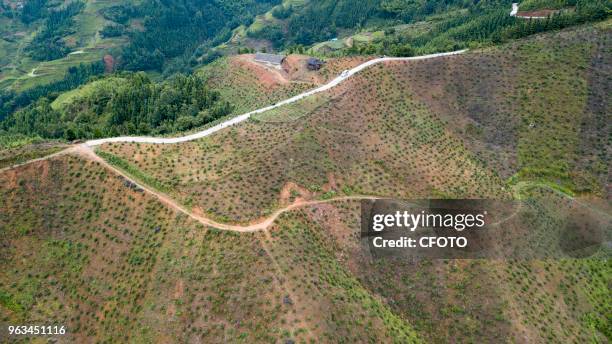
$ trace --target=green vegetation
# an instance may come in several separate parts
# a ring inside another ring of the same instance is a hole
[[[47,84],[35,86],[24,91],[17,93],[13,91],[0,90],[0,122],[16,110],[27,106],[43,97],[50,97],[57,96],[58,93],[65,92],[85,83],[94,76],[104,73],[104,64],[99,61],[91,64],[81,64],[76,67],[69,67],[64,77],[60,80]]]
[[[101,149],[121,157],[162,181],[177,183],[172,196],[200,207],[212,216],[242,222],[263,216],[282,204],[281,191],[291,183],[310,189],[310,194],[300,193],[300,197],[317,198],[347,189],[353,193],[402,197],[469,197],[486,193],[492,197],[507,197],[511,195],[511,185],[524,181],[546,183],[569,193],[602,195],[606,181],[608,160],[606,154],[606,87],[605,60],[600,59],[609,43],[605,29],[584,28],[543,35],[499,47],[447,58],[378,66],[365,70],[345,85],[326,93],[255,116],[253,120],[204,140],[169,146],[121,144],[106,145]]]
[[[74,23],[72,18],[82,10],[85,5],[82,1],[74,1],[58,9],[48,10],[48,14],[45,15],[46,18],[44,23],[38,31],[27,49],[31,57],[35,60],[42,61],[46,61],[58,59],[67,55],[70,51],[62,39],[69,31]],[[37,10],[42,11],[46,9],[44,5],[46,1],[42,0]],[[35,17],[43,16],[44,15],[36,12]]]
[[[578,1],[576,0],[525,0],[520,2],[520,10],[523,11],[537,10],[546,9],[560,9],[572,6],[575,6]]]
[[[0,16],[8,27],[1,32],[6,39],[7,57],[0,56],[5,65],[17,60],[0,84],[0,121],[7,117],[45,117],[52,129],[41,132],[34,126],[14,128],[14,122],[2,124],[5,131],[67,139],[97,137],[124,133],[162,134],[187,130],[204,125],[231,111],[227,108],[219,108],[208,114],[197,115],[207,108],[199,105],[168,115],[144,113],[150,110],[136,109],[123,115],[108,113],[98,99],[77,105],[85,108],[86,115],[80,116],[68,112],[48,113],[43,96],[52,101],[63,92],[69,91],[89,81],[91,77],[115,70],[147,71],[169,81],[178,73],[191,73],[195,67],[211,62],[223,53],[232,53],[232,46],[241,51],[254,51],[251,40],[270,43],[277,49],[301,52],[308,46],[343,35],[352,34],[348,39],[315,46],[314,53],[334,56],[357,55],[382,55],[405,56],[497,44],[536,33],[604,19],[609,15],[609,4],[605,0],[556,2],[550,6],[574,6],[575,10],[558,12],[543,20],[527,20],[508,16],[509,3],[505,1],[473,1],[455,0],[442,2],[397,0],[287,1],[280,4],[279,0],[203,1],[145,1],[134,3],[94,3],[90,1],[79,1],[60,4],[54,1],[39,0],[29,3],[21,10],[6,6]],[[239,112],[246,96],[228,100]],[[139,102],[144,99],[139,85],[128,83],[135,88],[125,93],[140,95]],[[166,89],[177,86],[170,81],[163,84]],[[37,64],[36,60],[52,60]],[[19,70],[28,71],[27,75],[20,74]]]
[[[525,10],[540,6],[546,8],[562,8],[573,6],[574,10],[556,13],[546,20],[531,21],[509,16],[511,1],[467,1],[461,0],[439,1],[387,0],[372,0],[364,1],[345,0],[341,1],[314,1],[303,4],[288,3],[274,8],[267,17],[259,18],[246,31],[247,37],[267,40],[277,49],[285,49],[289,51],[300,51],[314,44],[313,53],[336,56],[362,54],[373,55],[410,56],[469,47],[497,44],[533,34],[606,18],[610,12],[610,4],[605,0],[574,0],[570,1],[542,0],[526,2]],[[339,35],[344,36],[336,40]]]
[[[465,54],[426,60],[385,63],[368,68],[333,89],[262,114],[203,139],[172,145],[118,143],[99,146],[98,155],[133,179],[176,200],[196,215],[190,218],[94,160],[68,153],[0,172],[0,324],[63,324],[69,329],[66,341],[113,343],[233,342],[256,343],[369,343],[455,342],[606,343],[612,341],[609,244],[610,203],[605,196],[609,182],[611,21],[557,31],[565,26],[601,19],[604,1],[525,1],[527,7],[565,9],[547,20],[524,20],[508,17],[510,1],[427,1],[415,0],[347,1],[174,1],[162,2],[89,2],[50,34],[68,46],[75,35],[63,31],[72,21],[90,33],[100,30],[107,39],[132,39],[124,53],[148,52],[150,59],[132,68],[156,68],[163,73],[150,74],[119,71],[101,77],[105,64],[83,65],[68,72],[63,80],[44,85],[32,76],[21,94],[15,89],[0,94],[0,168],[63,150],[65,140],[130,134],[161,135],[208,125],[225,116],[274,103],[325,81],[367,57],[330,58],[320,72],[304,72],[290,64],[303,57],[288,57],[289,71],[273,74],[243,57],[223,57],[190,75],[173,74],[213,58],[210,49],[240,23],[248,40],[277,40],[276,47],[303,51],[302,43],[348,34],[354,46],[338,43],[338,54],[410,54],[469,46],[476,48]],[[588,258],[480,260],[377,260],[361,247],[360,202],[330,200],[345,194],[402,198],[520,198],[525,206],[510,217],[499,239],[512,243],[512,236],[528,235],[535,247],[554,243],[549,253],[583,247],[566,246],[560,235],[575,239],[579,233],[562,233],[566,218],[591,219],[603,228]],[[65,2],[32,0],[18,13],[0,1],[0,29],[25,30],[27,38],[0,41],[0,50],[20,42],[23,51],[52,11],[66,10]],[[265,232],[241,233],[211,229],[195,221],[200,215],[225,222],[251,224],[298,200],[329,200],[282,213]],[[211,16],[217,16],[204,36],[193,31]],[[13,52],[0,51],[0,61],[10,61]],[[271,9],[247,28],[253,15]],[[515,40],[519,37],[551,29],[556,31]],[[171,37],[184,38],[186,50],[182,49]],[[173,13],[192,18],[181,24]],[[222,11],[197,12],[214,5]],[[99,19],[95,22],[83,21],[85,14]],[[20,342],[36,340],[25,335]]]
[[[234,114],[242,114],[274,103],[288,98],[316,87],[316,84],[311,82],[300,82],[278,83],[263,82],[262,72],[249,68],[242,62],[235,58],[227,57],[229,58],[222,58],[208,65],[197,70],[196,74],[202,77],[210,88],[219,92],[221,99],[228,101],[232,105]]]
[[[353,338],[370,338],[374,341],[387,341],[394,337],[414,341],[416,336],[410,325],[397,316],[377,297],[363,288],[350,272],[333,259],[333,253],[326,245],[301,257],[295,253],[306,247],[318,248],[321,244],[309,240],[309,231],[298,224],[290,231],[297,233],[296,239],[284,246],[277,234],[271,241],[262,233],[231,233],[205,227],[186,216],[178,214],[147,194],[136,191],[94,162],[87,162],[72,155],[20,168],[19,182],[0,184],[0,242],[4,249],[0,255],[0,272],[0,321],[7,323],[53,319],[69,328],[70,339],[79,342],[93,340],[103,342],[183,342],[195,339],[214,343],[220,338],[232,342],[300,342],[323,338],[328,342],[338,342],[347,333]],[[297,273],[304,269],[314,269],[308,274],[318,279],[308,282],[319,284],[317,293],[306,293],[304,278]],[[298,267],[290,273],[286,270],[294,265]]]
[[[463,10],[448,11],[443,15],[437,16],[429,22],[424,23],[428,27],[424,30],[418,26],[414,27],[402,27],[386,29],[384,38],[370,40],[363,44],[356,41],[350,46],[335,52],[334,55],[349,54],[382,54],[394,56],[408,56],[417,55],[468,48],[487,46],[505,42],[542,32],[555,30],[592,21],[598,21],[606,18],[610,12],[610,5],[604,0],[575,1],[576,7],[574,11],[566,11],[554,14],[545,19],[535,20],[529,20],[508,16],[509,4],[494,2],[478,2],[468,6]]]
[[[45,85],[62,79],[68,68],[99,61],[106,54],[112,54],[115,47],[125,44],[127,37],[104,38],[97,33],[108,22],[100,15],[100,11],[114,3],[119,3],[123,1],[95,1],[91,0],[63,2],[55,0],[31,1],[3,2],[5,8],[0,10],[0,90],[20,92],[33,87]],[[25,4],[21,10],[19,3]]]
[[[8,136],[1,138],[0,141],[4,141],[8,141],[7,146],[3,146],[1,142],[0,143],[0,168],[4,168],[22,163],[53,154],[65,149],[65,145],[55,142],[43,142],[40,138],[36,139],[29,137],[21,138]]]
[[[137,180],[141,181],[147,185],[159,191],[167,193],[172,189],[166,184],[161,182],[155,178],[143,172],[139,169],[133,165],[122,159],[110,153],[99,150],[96,153],[110,164],[122,170]]]
[[[115,136],[123,134],[162,134],[188,130],[213,121],[230,113],[232,109],[230,104],[219,99],[218,93],[209,89],[201,77],[178,75],[161,83],[155,83],[144,73],[128,74],[108,78],[85,87],[86,91],[64,96],[59,100],[60,104],[68,97],[72,98],[71,103],[53,107],[47,98],[42,98],[35,103],[16,112],[0,123],[5,131],[10,134],[36,135],[45,138],[62,138],[66,140]]]
[[[339,248],[325,228],[315,222],[309,220],[308,211],[298,211],[282,215],[271,230],[270,246],[280,269],[289,280],[299,282],[291,292],[299,299],[321,298],[324,302],[317,304],[312,304],[308,312],[313,322],[330,325],[322,327],[319,337],[331,342],[341,342],[404,343],[418,343],[422,340],[411,325],[391,310],[389,306],[369,292],[349,270],[339,262],[335,254]],[[349,329],[343,324],[353,324]],[[329,332],[328,328],[337,329]]]
[[[130,44],[124,48],[121,54],[121,68],[134,71],[141,70],[165,70],[169,73],[180,71],[185,71],[198,64],[198,60],[211,58],[206,56],[211,48],[224,42],[230,38],[231,30],[242,24],[247,24],[254,16],[267,10],[272,6],[278,3],[278,0],[213,0],[201,1],[190,0],[186,1],[144,1],[138,4],[113,7],[111,11],[104,12],[108,18],[121,23],[133,17],[146,17],[143,30],[135,30],[130,32]]]
[[[523,107],[520,111],[525,128],[521,132],[519,144],[519,179],[544,180],[552,181],[561,186],[579,192],[590,192],[597,191],[597,182],[577,175],[574,163],[580,138],[580,126],[581,118],[577,114],[583,113],[587,103],[588,83],[584,78],[579,77],[579,68],[589,65],[589,53],[593,47],[589,44],[575,44],[561,49],[541,41],[521,46],[517,53],[531,58],[521,60],[518,73],[521,79],[521,86],[518,101]],[[541,74],[536,71],[546,64],[553,72]],[[538,78],[532,77],[539,74]]]

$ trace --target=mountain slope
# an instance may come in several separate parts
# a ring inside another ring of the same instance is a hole
[[[610,21],[532,37],[494,48],[475,49],[466,54],[432,60],[386,63],[365,70],[332,90],[274,110],[200,140],[174,145],[110,144],[100,147],[100,155],[149,187],[174,198],[194,214],[223,222],[247,223],[261,219],[282,206],[309,199],[331,200],[284,212],[270,227],[256,233],[237,233],[210,228],[170,208],[139,186],[81,155],[69,153],[0,172],[0,304],[0,324],[55,324],[67,326],[68,335],[57,341],[80,342],[398,342],[610,342],[610,281],[609,246],[586,259],[506,260],[448,260],[374,261],[360,245],[360,208],[358,202],[333,200],[338,195],[369,195],[398,198],[523,198],[528,210],[520,215],[559,231],[557,223],[575,207],[610,224],[609,166]],[[227,59],[200,71],[208,84],[217,84],[225,95],[237,99],[258,93],[256,99],[242,99],[240,106],[246,110],[297,91],[294,81],[320,82],[356,60],[333,60],[327,72],[282,83],[276,74]],[[73,95],[53,105],[59,108],[72,105]],[[610,242],[610,231],[604,231],[601,242]],[[5,332],[0,332],[0,341],[12,341]],[[16,342],[30,342],[26,335]]]
[[[92,162],[77,156],[67,155],[4,172],[1,177],[8,182],[0,185],[0,226],[1,240],[0,266],[11,267],[0,272],[0,321],[3,325],[24,322],[53,322],[66,326],[69,336],[61,338],[70,342],[97,341],[126,341],[167,342],[202,341],[211,342],[232,341],[261,342],[323,338],[338,342],[345,333],[375,341],[387,341],[391,338],[417,340],[411,326],[390,312],[389,308],[362,288],[358,298],[353,297],[357,283],[346,271],[343,284],[334,284],[334,292],[321,295],[301,292],[300,280],[289,276],[286,267],[292,258],[281,256],[264,233],[238,234],[207,228],[168,208],[124,179]],[[341,319],[349,308],[371,324],[366,328],[360,329]],[[337,273],[344,269],[328,260],[321,268],[323,274]],[[331,305],[337,309],[323,317],[313,312],[317,309],[327,309]]]
[[[520,181],[544,182],[567,193],[583,193],[605,196],[606,170],[606,126],[595,125],[592,121],[604,121],[609,105],[601,96],[610,88],[607,78],[608,62],[597,62],[597,68],[584,68],[585,64],[595,63],[610,44],[609,28],[586,28],[545,35],[503,47],[438,59],[379,65],[366,70],[330,91],[257,116],[249,122],[202,140],[175,145],[111,144],[101,147],[154,178],[186,205],[215,217],[241,222],[256,219],[289,200],[285,193],[304,198],[323,197],[331,193],[368,194],[401,197],[451,196],[456,197],[507,195],[511,186]],[[599,101],[588,101],[586,94],[599,95]],[[578,150],[588,148],[588,158]]]

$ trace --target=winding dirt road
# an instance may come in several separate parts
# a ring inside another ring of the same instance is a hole
[[[422,60],[461,54],[467,50],[460,50],[451,52],[412,57],[386,57],[374,59],[346,71],[325,85],[277,103],[230,119],[215,126],[187,136],[172,138],[138,137],[120,137],[92,140],[80,145],[74,146],[51,155],[1,169],[0,172],[35,162],[66,154],[75,154],[98,163],[133,183],[168,206],[207,226],[223,230],[239,232],[248,232],[265,231],[282,213],[302,207],[337,201],[348,200],[379,199],[379,197],[369,196],[349,196],[333,198],[326,200],[299,201],[276,211],[270,216],[258,223],[244,226],[219,223],[213,220],[193,213],[185,208],[166,194],[161,193],[134,180],[124,172],[109,164],[95,153],[91,148],[106,143],[119,142],[165,144],[177,143],[190,141],[205,137],[223,129],[246,120],[253,115],[265,112],[300,100],[315,94],[329,90],[356,74],[369,67],[380,63],[398,61],[409,61]]]
[[[220,223],[213,220],[196,214],[190,211],[181,205],[169,196],[153,189],[136,181],[123,171],[111,165],[99,156],[87,145],[80,145],[65,151],[66,152],[75,154],[92,161],[96,161],[104,167],[123,177],[158,199],[159,201],[173,209],[186,215],[204,225],[213,227],[222,230],[246,233],[251,232],[264,231],[268,229],[280,215],[286,212],[303,207],[336,201],[351,200],[360,200],[369,199],[373,200],[380,199],[380,197],[368,196],[350,196],[338,197],[325,200],[301,201],[296,202],[286,207],[277,210],[271,215],[260,222],[245,226]]]

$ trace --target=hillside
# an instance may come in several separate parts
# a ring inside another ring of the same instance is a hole
[[[143,1],[135,2],[113,1],[84,1],[28,0],[24,2],[4,0],[0,4],[0,121],[21,110],[28,111],[46,98],[51,102],[61,94],[115,71],[146,72],[153,81],[162,82],[182,74],[189,74],[223,56],[266,50],[331,57],[374,55],[409,56],[495,45],[539,33],[607,19],[611,6],[604,0],[528,1],[521,5],[527,12],[517,16],[510,16],[511,3],[507,1],[466,2],[462,0],[445,1],[367,0],[317,1],[269,0]],[[524,18],[541,10],[547,13],[533,22]]]
[[[268,67],[254,61],[254,54],[243,54],[220,59],[200,69],[196,73],[204,78],[210,88],[219,91],[221,98],[230,102],[234,106],[233,113],[240,114],[260,108],[294,96],[321,85],[336,77],[344,70],[349,69],[367,60],[367,57],[337,58],[328,59],[323,67],[317,71],[311,71],[306,68],[306,61],[308,56],[293,54],[288,56],[281,70]]]
[[[127,40],[126,36],[106,37],[100,34],[104,27],[110,23],[101,13],[115,4],[121,4],[121,1],[90,1],[83,1],[83,6],[68,13],[54,27],[49,24],[54,13],[63,13],[60,1],[26,1],[26,6],[20,8],[17,1],[3,1],[4,9],[0,14],[0,90],[9,88],[19,91],[60,80],[69,68],[80,64],[101,61],[103,56],[112,49],[125,44]],[[43,39],[54,42],[54,46],[44,44]]]
[[[441,196],[449,197],[500,196],[520,181],[542,182],[571,194],[585,193],[606,197],[607,168],[606,115],[610,110],[606,97],[610,87],[607,77],[610,64],[601,52],[609,49],[610,39],[608,26],[601,28],[586,28],[541,36],[514,44],[463,55],[430,60],[390,64],[369,69],[328,92],[257,116],[248,123],[203,140],[174,145],[110,144],[102,148],[155,179],[186,205],[216,217],[241,222],[261,217],[287,200],[285,193],[305,198],[323,197],[327,194],[370,194],[411,198]]]
[[[354,8],[355,1],[170,1],[155,9],[148,0],[118,5],[103,0],[115,25],[136,26],[140,33],[125,34],[121,53],[136,53],[144,46],[151,48],[136,63],[156,63],[157,73],[143,72],[141,65],[104,76],[80,68],[74,86],[37,100],[0,122],[0,256],[0,342],[207,343],[607,343],[612,340],[611,281],[610,115],[612,28],[610,19],[555,30],[508,15],[509,1],[483,1],[480,7],[461,10],[462,1],[449,1],[432,9],[429,1],[369,0]],[[376,258],[364,239],[361,201],[384,199],[492,199],[519,204],[498,226],[496,256],[485,259]],[[283,100],[328,82],[345,71],[390,50],[409,45],[411,54],[446,45],[455,48],[471,46],[467,52],[422,59],[383,61],[348,77],[335,87],[261,113],[200,139],[173,144],[63,142],[69,140],[127,135],[177,136]],[[297,23],[313,36],[309,44],[338,35],[364,35],[362,47],[338,46],[319,71],[308,71],[295,34],[278,46],[246,31],[277,24],[282,31]],[[235,49],[247,43],[294,51],[278,70],[255,62],[251,53],[222,57],[187,74],[161,74],[182,69],[182,63],[229,37],[234,27]],[[472,21],[485,11],[495,19],[502,9],[509,20],[505,33],[530,25],[529,35],[506,36],[492,44],[493,31],[481,32],[491,21]],[[7,328],[16,324],[65,326],[68,334],[43,337],[8,335]],[[197,6],[211,6],[224,11],[197,14],[177,28],[189,49],[179,51],[169,28]],[[585,221],[597,241],[585,249],[572,246],[583,228],[567,226]],[[534,247],[553,247],[534,257],[513,244],[527,238]],[[210,14],[218,17],[207,34],[190,32]],[[553,10],[572,8],[578,13],[589,7],[582,1],[563,0]],[[525,1],[528,10],[539,10],[551,1]],[[414,30],[407,41],[399,41],[393,49],[388,40]],[[325,32],[310,27],[319,16]],[[369,35],[392,23],[396,30]],[[342,14],[352,10],[354,15],[341,25]],[[159,15],[141,22],[141,13]]]
[[[609,218],[607,165],[609,145],[606,141],[610,64],[604,52],[610,49],[610,27],[606,25],[539,36],[500,47],[434,60],[385,64],[368,70],[329,92],[255,117],[252,121],[200,141],[176,145],[117,144],[102,146],[103,156],[110,157],[155,181],[155,185],[197,213],[225,222],[246,223],[259,222],[275,209],[294,202],[348,195],[374,195],[399,198],[460,197],[510,197],[510,190],[553,206],[547,210],[551,218],[559,218],[566,207],[585,207],[587,212],[602,212]],[[611,301],[606,291],[611,271],[605,259],[526,261],[429,261],[391,264],[369,260],[356,245],[355,239],[360,231],[358,202],[333,202],[283,214],[269,231],[283,258],[276,260],[292,278],[303,281],[305,292],[325,295],[317,281],[329,260],[339,262],[358,278],[360,287],[383,298],[393,311],[414,327],[423,340],[446,343],[450,338],[494,342],[504,338],[532,342],[604,341],[610,336],[605,306]],[[575,205],[569,195],[584,195]],[[531,192],[522,188],[532,184]]]
[[[303,287],[302,282],[286,272],[288,261],[265,233],[237,234],[208,228],[169,208],[130,183],[95,163],[73,155],[67,155],[1,173],[4,182],[0,187],[1,266],[10,267],[0,272],[0,321],[2,325],[23,322],[44,322],[51,318],[69,328],[69,342],[97,341],[178,342],[201,340],[205,342],[236,341],[261,342],[325,338],[336,342],[347,334],[358,340],[382,341],[415,339],[415,334],[410,325],[391,312],[388,306],[362,288],[346,269],[329,259],[316,269],[320,275],[319,292],[313,293]],[[366,326],[358,330],[352,325],[357,316]],[[317,310],[331,310],[322,317]],[[1,332],[0,337],[5,340],[6,332]]]

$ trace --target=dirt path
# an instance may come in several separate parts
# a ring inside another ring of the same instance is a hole
[[[133,183],[148,193],[154,196],[164,204],[174,209],[207,226],[222,230],[246,233],[251,232],[265,231],[270,227],[279,216],[286,212],[307,206],[338,201],[349,200],[378,199],[381,197],[369,196],[349,196],[332,198],[327,200],[298,201],[286,207],[277,210],[273,214],[262,221],[251,225],[242,226],[240,225],[233,225],[220,223],[206,217],[193,213],[181,205],[169,196],[142,184],[134,180],[124,172],[111,165],[99,156],[87,145],[80,145],[65,151],[66,152],[75,154],[87,159],[97,162],[103,166]]]
[[[63,155],[68,154],[75,151],[75,147],[71,147],[69,148],[68,148],[52,154],[38,158],[26,161],[21,163],[6,167],[0,169],[0,173],[11,169],[18,168],[18,167],[45,160],[53,158],[59,156]]]

